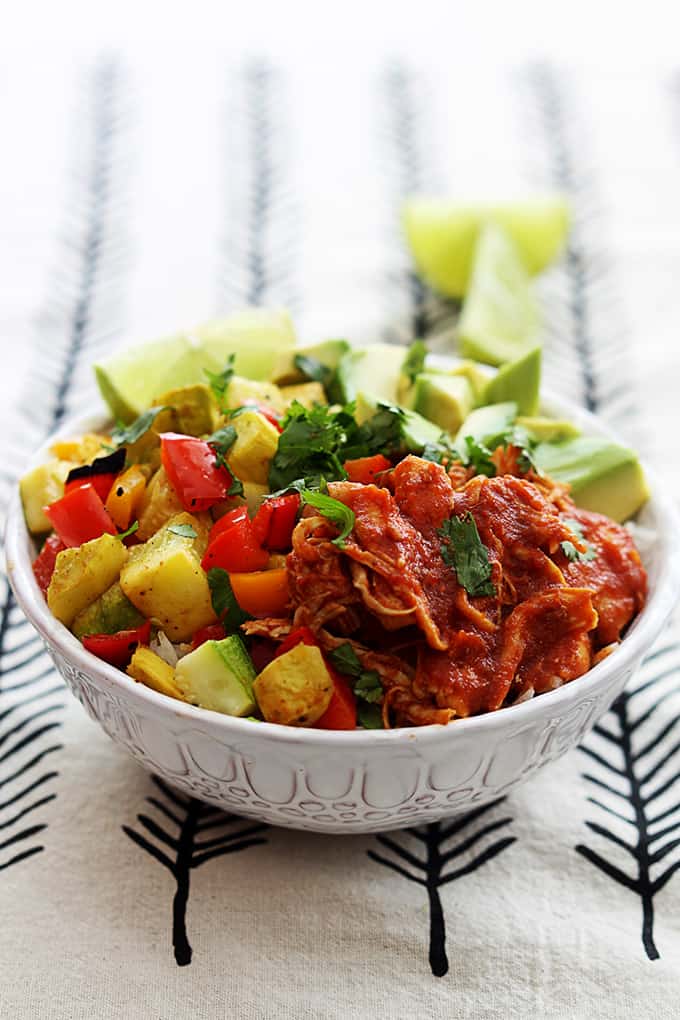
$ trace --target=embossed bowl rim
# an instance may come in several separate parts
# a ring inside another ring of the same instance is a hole
[[[651,579],[649,600],[618,649],[578,679],[524,703],[494,712],[455,721],[448,726],[432,725],[381,730],[334,731],[288,727],[227,716],[169,699],[134,681],[125,674],[88,653],[66,627],[53,618],[35,580],[31,566],[34,547],[26,527],[17,485],[9,504],[5,539],[8,575],[19,605],[38,633],[70,663],[103,688],[161,719],[200,723],[228,738],[247,738],[256,726],[258,738],[275,745],[297,745],[312,750],[387,751],[402,744],[428,746],[454,740],[461,731],[483,740],[485,735],[497,738],[505,726],[532,723],[559,718],[580,701],[606,687],[613,676],[637,665],[651,646],[680,597],[680,518],[674,503],[655,474],[645,467],[652,495],[642,514],[651,516],[655,535],[655,576]],[[587,433],[607,436],[622,442],[619,436],[595,416],[575,404],[544,390],[542,394],[542,411],[574,421]],[[66,422],[48,438],[31,460],[31,467],[44,461],[49,446],[59,436],[70,436],[104,426],[109,420],[100,408]],[[436,360],[444,367],[449,359],[441,356]]]

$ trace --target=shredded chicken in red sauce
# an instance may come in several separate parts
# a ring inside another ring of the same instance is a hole
[[[327,651],[349,640],[364,668],[378,671],[384,690],[383,719],[386,726],[440,723],[493,710],[555,688],[585,673],[597,661],[611,651],[646,599],[646,574],[628,531],[607,518],[575,507],[565,487],[531,471],[523,473],[513,447],[495,451],[496,477],[477,476],[456,462],[444,466],[410,455],[384,476],[382,487],[345,481],[328,483],[329,494],[353,510],[356,522],[342,549],[332,543],[337,532],[326,519],[308,510],[296,528],[287,564],[294,619],[251,622],[244,627],[251,633],[281,635],[293,625],[309,625]],[[488,554],[495,594],[472,598],[442,556],[440,528],[451,517],[470,514]],[[568,541],[581,555],[570,560],[561,545]],[[576,534],[569,522],[578,522],[583,537]]]

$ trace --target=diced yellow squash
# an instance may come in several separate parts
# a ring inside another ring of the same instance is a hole
[[[112,441],[109,435],[94,433],[87,433],[78,438],[57,440],[49,450],[58,459],[71,461],[78,465],[89,464],[98,456],[103,456],[111,451],[107,448]]]
[[[172,430],[186,435],[199,436],[210,434],[214,431],[218,416],[218,407],[214,396],[210,388],[206,384],[198,383],[191,385],[171,390],[153,399],[154,406],[162,406],[171,408],[174,420]]]
[[[267,665],[254,682],[253,689],[260,709],[266,721],[293,726],[311,726],[322,716],[329,706],[333,689],[333,681],[318,647],[299,644]]]
[[[136,534],[140,541],[144,542],[154,534],[173,516],[183,511],[183,507],[174,489],[167,478],[164,468],[160,467],[151,479],[146,488],[139,512],[139,527]]]
[[[246,411],[233,418],[233,424],[237,433],[237,438],[228,455],[228,464],[238,479],[266,484],[268,478],[270,463],[278,447],[279,431],[257,411]]]
[[[46,533],[52,530],[52,525],[42,509],[64,495],[64,484],[69,471],[75,466],[70,461],[52,460],[37,467],[22,477],[20,481],[20,491],[27,527],[34,534]]]
[[[282,413],[285,407],[285,401],[279,388],[274,382],[259,382],[239,376],[233,376],[228,385],[225,396],[224,405],[228,409],[232,410],[254,401],[264,403],[276,411]]]
[[[137,441],[126,446],[126,460],[128,464],[139,464],[154,470],[160,466],[160,434],[169,431],[178,431],[176,415],[173,409],[168,407],[160,411],[155,417],[149,429],[141,435]],[[155,402],[154,407],[162,406]]]
[[[123,592],[144,616],[155,620],[172,641],[183,641],[191,637],[196,630],[216,621],[207,577],[201,566],[201,559],[207,547],[208,531],[204,518],[182,512],[174,516],[142,546],[137,546],[121,573],[120,582]],[[195,539],[171,531],[174,525],[190,525],[196,533]]]
[[[320,382],[314,381],[281,387],[281,392],[284,399],[286,408],[295,400],[307,408],[311,408],[316,404],[326,405],[328,402],[324,388]]]
[[[47,593],[48,605],[54,616],[69,628],[78,614],[97,599],[114,584],[128,558],[128,550],[118,538],[109,534],[105,534],[78,547],[63,550],[57,555],[54,572]]]
[[[185,700],[175,681],[175,673],[173,668],[159,656],[146,646],[139,646],[135,651],[126,672],[135,680],[142,683],[160,693],[179,700]]]
[[[262,505],[264,498],[269,492],[268,485],[244,480],[243,482],[244,496],[248,510],[249,515],[253,517]]]

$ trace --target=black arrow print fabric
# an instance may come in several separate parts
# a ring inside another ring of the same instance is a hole
[[[519,186],[565,191],[573,207],[573,230],[565,259],[539,283],[546,317],[546,377],[552,386],[603,416],[651,455],[680,494],[673,434],[678,423],[673,382],[680,368],[669,330],[680,301],[665,258],[679,259],[680,211],[673,192],[680,165],[676,87],[661,78],[582,77],[547,62],[506,70],[448,66],[441,70],[398,56],[306,69],[269,58],[138,61],[107,55],[68,68],[58,63],[35,74],[11,61],[7,73],[32,110],[33,158],[0,172],[0,216],[17,251],[0,242],[11,297],[0,308],[4,336],[26,355],[18,378],[2,389],[3,452],[0,491],[5,504],[28,455],[53,428],[95,398],[89,364],[121,344],[152,337],[246,304],[290,307],[302,339],[336,336],[405,344],[418,332],[438,351],[450,349],[458,308],[434,296],[413,274],[398,220],[402,201],[414,191],[506,193]],[[0,866],[2,1012],[17,1017],[174,1016],[315,1017],[416,1016],[581,1018],[675,1015],[680,942],[679,645],[674,621],[633,681],[581,746],[505,797],[436,823],[378,835],[326,836],[277,829],[206,806],[145,771],[109,741],[66,692],[38,638],[23,619],[3,579],[0,609]],[[653,176],[660,209],[648,205],[646,184]],[[636,139],[621,109],[636,111]],[[49,137],[54,159],[46,160],[40,144]],[[10,100],[0,92],[0,116]]]

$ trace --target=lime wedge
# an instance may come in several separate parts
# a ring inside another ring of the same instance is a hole
[[[493,221],[505,229],[517,246],[526,269],[531,276],[541,271],[555,259],[563,248],[569,228],[569,208],[564,196],[552,195],[519,201],[493,204],[463,204],[437,199],[415,198],[406,203],[403,213],[404,228],[418,271],[431,286],[446,296],[461,297],[467,292],[477,238],[481,227],[485,222]]]
[[[540,322],[538,306],[532,292],[530,279],[514,243],[504,231],[493,223],[489,223],[482,229],[476,249],[468,293],[464,303],[458,326],[459,345],[463,356],[494,365],[501,365],[518,359],[536,347]]]
[[[129,422],[151,405],[156,396],[172,389],[206,381],[204,370],[219,372],[224,369],[228,355],[235,354],[234,368],[237,373],[256,380],[268,378],[281,352],[295,345],[295,332],[287,311],[252,308],[200,325],[195,329],[129,348],[94,366],[95,373],[101,394],[116,419]]]

